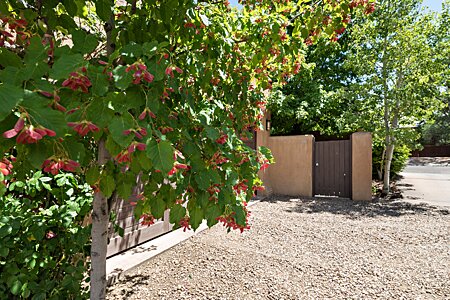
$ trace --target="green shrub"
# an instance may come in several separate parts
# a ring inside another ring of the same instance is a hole
[[[0,197],[0,299],[16,299],[20,298],[39,299],[84,299],[88,297],[87,272],[88,266],[86,260],[90,250],[90,226],[81,226],[85,216],[89,213],[93,196],[90,187],[86,184],[79,184],[76,177],[72,174],[60,174],[50,177],[45,176],[40,172],[36,172],[25,181],[16,181],[10,182],[4,195]]]
[[[402,146],[395,146],[394,151],[393,158],[391,164],[390,178],[392,179],[396,176],[403,170],[407,163],[411,152],[410,148],[404,145]],[[378,178],[378,171],[380,168],[382,155],[383,147],[373,145],[372,156],[373,178]]]

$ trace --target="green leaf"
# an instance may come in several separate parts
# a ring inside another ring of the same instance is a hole
[[[114,179],[111,175],[105,175],[107,176],[103,176],[100,181],[100,189],[103,194],[106,198],[110,198],[116,187]]]
[[[22,284],[17,278],[12,285],[10,289],[11,293],[14,295],[18,295],[20,293],[22,286]]]
[[[117,190],[117,191],[120,197],[124,199],[128,199],[131,196],[132,192],[132,186],[130,183],[126,183],[122,182],[118,185]]]
[[[95,3],[96,12],[100,19],[106,22],[107,21],[110,19],[112,13],[111,10],[111,5],[110,1],[104,0],[96,0]]]
[[[111,136],[112,135],[108,135],[105,146],[108,151],[110,155],[115,156],[122,150],[121,148],[114,140]]]
[[[0,71],[0,81],[4,84],[8,83],[14,85],[21,85],[21,84],[23,80],[23,75],[21,71],[24,69],[19,69],[15,67],[9,66],[8,65],[5,69],[1,70]]]
[[[97,69],[96,71],[91,73],[89,77],[92,84],[92,86],[91,91],[94,95],[103,96],[108,92],[109,82],[107,79],[106,75],[104,74],[100,71],[100,73]]]
[[[133,141],[134,137],[133,133],[126,135],[124,135],[124,131],[134,127],[132,118],[127,114],[121,117],[115,117],[111,122],[108,127],[110,131],[112,137],[115,142],[124,148],[129,146],[132,141]]]
[[[201,190],[205,190],[209,188],[211,184],[210,183],[210,179],[206,172],[202,172],[202,173],[197,174],[197,176],[195,176],[195,181],[197,182],[198,186]]]
[[[49,108],[47,99],[35,93],[27,92],[22,105],[26,108],[34,123],[40,125],[44,127],[52,130],[56,132],[57,136],[63,136],[67,130],[67,126],[65,121],[65,117],[64,113]]]
[[[64,0],[62,1],[66,10],[69,15],[73,17],[74,16],[77,14],[77,6],[75,2],[76,1],[70,0]]]
[[[4,120],[11,112],[13,108],[23,100],[24,93],[22,89],[18,87],[5,83],[0,85],[0,121]]]
[[[165,209],[166,209],[166,204],[163,199],[162,199],[159,197],[152,197],[149,199],[151,208],[151,212],[154,217],[158,219],[163,217]]]
[[[81,67],[85,64],[85,62],[82,55],[77,53],[78,54],[66,54],[57,59],[54,64],[50,73],[50,77],[57,80],[64,79],[68,78],[71,72],[76,72]]]
[[[158,49],[158,42],[156,41],[150,41],[152,42],[147,42],[143,44],[142,49],[143,54],[150,58],[156,54]]]
[[[10,249],[1,245],[0,246],[0,257],[7,257],[8,255],[10,250],[8,250]]]
[[[196,206],[194,209],[189,211],[190,221],[189,223],[195,231],[199,226],[203,220],[204,214],[203,215],[203,211],[200,207]]]
[[[210,201],[209,200],[209,194],[206,192],[200,192],[197,197],[197,202],[202,208],[206,208],[208,205]]]
[[[98,44],[98,40],[96,36],[92,34],[88,34],[85,32],[81,30],[77,30],[72,32],[72,40],[74,44],[73,48],[72,46],[72,51],[75,51],[83,54],[90,53],[95,50]]]
[[[146,151],[147,155],[153,163],[155,169],[159,169],[165,174],[169,172],[173,168],[174,160],[174,150],[170,142],[166,141],[160,141],[159,143],[154,139],[149,139],[147,142],[147,147]]]
[[[22,69],[20,73],[22,81],[23,80],[27,80],[31,79],[38,80],[42,78],[49,70],[50,69],[47,63],[38,61],[32,61],[34,62],[27,63],[25,67],[25,68]]]
[[[28,147],[29,151],[27,157],[27,159],[34,168],[39,169],[41,168],[44,161],[46,159],[53,155],[53,148],[46,143],[42,142],[39,143],[31,144]]]
[[[206,209],[205,216],[206,220],[207,218],[207,223],[208,227],[212,227],[214,225],[218,223],[217,218],[222,215],[223,212],[222,211],[217,205],[211,205]]]
[[[93,166],[87,170],[85,176],[86,182],[90,185],[95,185],[98,180],[100,176],[100,171],[98,166]]]
[[[170,211],[169,218],[170,223],[177,225],[181,219],[185,217],[186,213],[186,208],[178,204],[172,207]]]
[[[107,99],[98,97],[100,98],[94,98],[88,108],[87,111],[86,115],[88,120],[93,120],[91,121],[100,127],[107,127],[110,123],[114,115],[114,111],[109,108],[109,105],[107,105]]]
[[[0,48],[0,65],[4,68],[8,66],[12,66],[18,68],[22,67],[22,62],[18,55],[10,51],[5,48]]]
[[[206,134],[209,138],[213,141],[217,140],[220,136],[220,131],[217,129],[209,126],[205,128]]]
[[[27,48],[27,51],[25,56],[24,59],[25,64],[29,64],[29,63],[33,64],[37,62],[44,62],[48,55],[47,52],[47,48],[49,48],[43,45],[41,40],[39,36],[34,36],[34,37],[30,39],[30,44]]]
[[[135,58],[142,56],[142,46],[133,42],[132,43],[125,45],[122,49],[121,54],[126,57]]]
[[[154,74],[154,81],[160,81],[164,79],[165,77],[165,72],[167,65],[167,64],[166,60],[161,60],[159,63],[156,58],[152,58],[154,59],[151,59],[149,64],[148,65],[148,70],[153,76]]]
[[[120,65],[113,70],[113,77],[116,84],[116,87],[122,90],[124,90],[128,88],[128,87],[131,83],[133,79],[132,74],[132,72],[126,72],[126,67],[121,65]]]
[[[151,169],[153,165],[152,164],[151,160],[147,157],[145,153],[141,151],[138,151],[135,155],[136,159],[139,163],[142,168],[147,171]]]

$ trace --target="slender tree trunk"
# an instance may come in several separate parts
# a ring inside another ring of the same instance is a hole
[[[96,192],[93,200],[92,223],[92,228],[91,235],[92,239],[91,254],[91,264],[90,287],[90,300],[103,300],[106,296],[106,263],[107,241],[109,218],[108,202],[106,197],[100,192]],[[104,165],[109,158],[109,156],[105,146],[105,140],[101,139],[99,142],[98,151],[98,165]]]
[[[395,144],[391,143],[386,147],[386,156],[384,168],[384,172],[383,187],[382,192],[386,194],[390,193],[390,172],[391,166],[394,150],[394,145]]]
[[[381,72],[382,76],[383,103],[384,107],[384,116],[383,114],[385,129],[385,151],[384,168],[383,187],[382,191],[384,194],[388,194],[390,190],[390,170],[394,147],[393,142],[393,138],[390,125],[390,108],[388,80],[388,55],[387,51],[389,28],[389,24],[383,23],[384,31],[382,61],[382,68]],[[387,4],[389,8],[389,0],[388,0]],[[387,20],[384,21],[388,22]]]
[[[104,300],[106,297],[106,260],[108,237],[109,213],[108,200],[101,192],[97,192],[94,196],[92,218],[92,228],[91,235],[92,239],[91,254],[90,297],[91,300]],[[111,33],[114,27],[114,18],[112,14],[110,21],[105,23],[105,28],[107,39],[107,43],[106,47],[108,56],[111,55],[114,50],[115,46],[113,42]],[[110,156],[105,145],[105,139],[101,138],[98,145],[98,165],[100,166],[105,164],[110,158]]]
[[[390,130],[391,133],[389,137],[389,145],[386,149],[385,175],[383,186],[383,192],[389,193],[389,189],[390,179],[390,172],[395,146],[396,137],[393,134],[398,127],[399,120],[400,100],[398,96],[396,98],[395,105],[393,109],[393,113],[392,124]],[[402,87],[403,83],[403,73],[401,69],[398,72],[398,76],[396,85],[398,90]]]

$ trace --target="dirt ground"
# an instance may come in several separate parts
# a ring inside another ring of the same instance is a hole
[[[417,205],[399,201],[389,201],[364,203],[338,199],[298,199],[282,196],[274,196],[251,207],[252,215],[252,229],[242,234],[235,232],[227,233],[223,227],[217,226],[203,232],[134,269],[108,290],[108,299],[450,299],[450,212],[446,209],[423,204]]]

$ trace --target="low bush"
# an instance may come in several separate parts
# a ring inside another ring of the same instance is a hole
[[[40,172],[36,172],[23,181],[13,181],[6,183],[4,175],[0,173],[0,183],[3,187],[0,205],[0,299],[13,299],[26,298],[35,300],[42,299],[84,299],[88,297],[87,273],[88,265],[85,258],[89,255],[90,247],[90,226],[83,226],[83,221],[90,211],[93,194],[88,184],[81,184],[73,174],[60,174],[49,177]]]
[[[392,179],[396,176],[403,170],[407,163],[411,152],[410,148],[406,146],[395,146],[394,151],[393,158],[391,163],[390,178]],[[383,147],[374,145],[373,147],[372,154],[373,178],[379,178],[378,173],[380,169]]]

